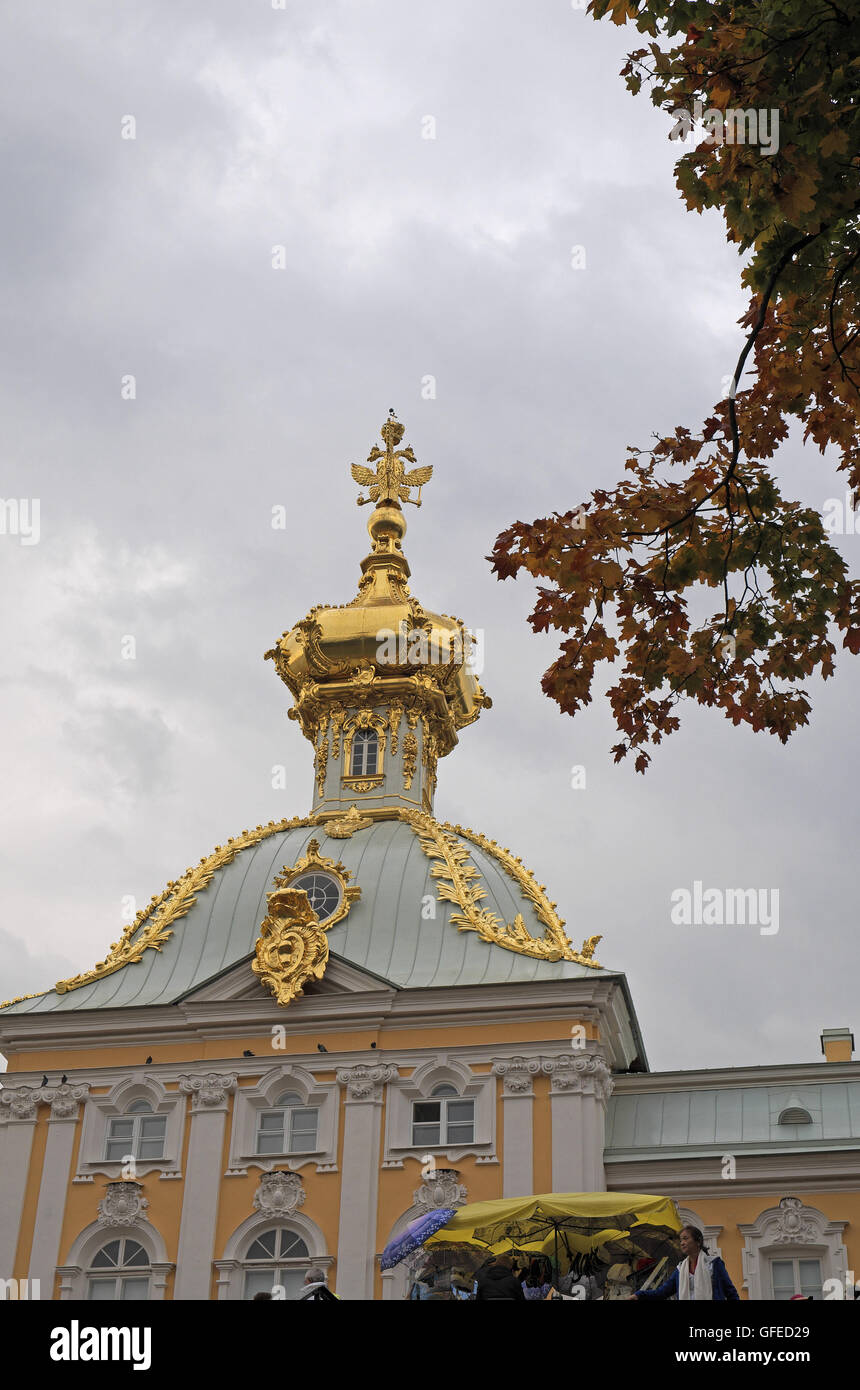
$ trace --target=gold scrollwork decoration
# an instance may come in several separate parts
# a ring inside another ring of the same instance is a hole
[[[4,1009],[13,1005],[32,998],[38,998],[42,997],[50,991],[44,990],[42,991],[20,995],[6,1001],[0,1002],[0,1010]]]
[[[113,943],[106,958],[91,969],[55,984],[56,993],[62,994],[95,982],[130,964],[139,962],[147,949],[160,950],[172,934],[172,924],[186,915],[196,900],[196,894],[208,885],[216,872],[231,862],[238,853],[270,836],[287,830],[313,824],[312,818],[295,817],[245,831],[239,836],[230,838],[224,846],[217,846],[213,853],[201,859],[199,864],[190,868],[177,880],[169,882],[163,892],[152,899],[124,929],[118,942]]]
[[[531,957],[552,962],[563,960],[571,961],[596,969],[602,968],[593,958],[594,948],[600,938],[590,938],[581,951],[576,951],[545,892],[518,858],[485,837],[460,827],[438,822],[427,813],[402,809],[399,816],[415,830],[426,856],[436,861],[430,873],[438,882],[437,893],[439,900],[454,903],[459,910],[452,913],[451,920],[462,930],[474,930],[483,940]],[[533,938],[519,912],[512,923],[505,923],[496,914],[480,905],[487,895],[477,868],[469,861],[469,851],[459,837],[468,839],[494,857],[531,903],[546,930],[543,938]]]
[[[383,777],[366,778],[344,777],[342,780],[344,786],[355,792],[362,793],[368,792],[383,785],[384,781]]]
[[[316,775],[318,794],[321,798],[324,795],[327,769],[329,741],[328,741],[327,718],[324,716],[321,722],[318,737],[316,756]]]
[[[356,804],[352,804],[349,809],[344,815],[325,821],[323,825],[324,832],[328,837],[341,839],[350,838],[357,831],[368,828],[373,824],[372,818],[362,816]]]
[[[346,711],[342,705],[335,703],[331,707],[329,716],[332,730],[332,757],[336,760],[339,756],[341,731],[346,714]]]
[[[251,967],[281,1006],[286,1006],[301,994],[310,979],[322,979],[329,957],[329,947],[325,929],[311,906],[306,892],[297,889],[279,888],[268,895],[268,914],[262,923]]]
[[[390,749],[393,757],[397,752],[399,731],[403,713],[403,705],[397,701],[393,701],[390,706],[389,713]]]

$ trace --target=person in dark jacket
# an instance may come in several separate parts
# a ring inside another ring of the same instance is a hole
[[[518,1278],[514,1276],[511,1257],[502,1255],[497,1257],[477,1274],[477,1283],[476,1301],[504,1300],[509,1301],[526,1301]]]
[[[632,1299],[643,1300],[666,1299],[670,1298],[721,1301],[737,1301],[740,1297],[731,1281],[723,1261],[718,1257],[708,1255],[704,1248],[703,1234],[697,1227],[684,1226],[679,1234],[683,1259],[667,1280],[656,1289],[644,1291],[631,1295]]]
[[[298,1301],[338,1301],[337,1296],[327,1288],[325,1270],[315,1267],[308,1270],[305,1279],[302,1292],[299,1296]]]

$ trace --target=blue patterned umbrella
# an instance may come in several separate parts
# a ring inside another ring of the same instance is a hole
[[[380,1264],[383,1271],[393,1267],[414,1250],[420,1247],[428,1238],[445,1225],[455,1213],[454,1208],[438,1208],[410,1221],[404,1231],[390,1241],[382,1253]]]

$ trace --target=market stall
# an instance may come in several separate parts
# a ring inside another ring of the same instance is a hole
[[[499,1255],[509,1256],[515,1277],[522,1278],[526,1298],[551,1297],[558,1293],[578,1299],[626,1297],[669,1273],[680,1260],[678,1237],[682,1224],[673,1200],[654,1194],[590,1192],[546,1194],[468,1204],[441,1220],[442,1213],[431,1214],[410,1227],[383,1252],[382,1269],[390,1268],[409,1256],[413,1291],[417,1285],[430,1291],[417,1296],[467,1298],[474,1294],[476,1274]]]

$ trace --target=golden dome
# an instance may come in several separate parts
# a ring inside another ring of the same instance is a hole
[[[395,451],[403,435],[403,424],[390,417],[381,429],[385,452],[375,445],[367,460],[377,464],[376,472],[359,465],[351,466],[354,479],[369,490],[370,499],[358,498],[359,506],[368,501],[377,503],[367,526],[373,549],[362,561],[357,596],[343,606],[316,606],[267,653],[296,701],[290,717],[298,719],[306,736],[315,743],[321,717],[336,707],[369,706],[393,700],[419,704],[435,733],[439,756],[449,752],[457,741],[457,730],[477,720],[481,709],[490,705],[473,670],[474,639],[460,619],[427,610],[411,596],[408,583],[410,568],[401,548],[407,525],[400,502],[420,505],[420,490],[433,471],[428,466],[407,471],[403,462],[415,463],[411,448]],[[419,491],[418,500],[409,495],[414,487]]]

